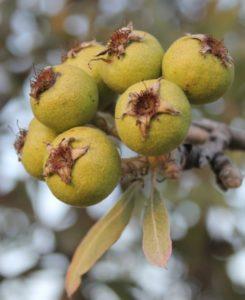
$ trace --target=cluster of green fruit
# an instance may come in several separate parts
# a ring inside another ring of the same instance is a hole
[[[113,33],[105,47],[95,41],[79,43],[62,57],[62,63],[57,66],[44,68],[31,82],[30,101],[34,117],[27,131],[21,129],[15,147],[25,168],[32,176],[45,180],[50,189],[58,199],[70,204],[83,207],[97,203],[110,194],[120,180],[121,172],[121,161],[117,148],[111,139],[99,129],[91,125],[98,109],[103,110],[114,103],[116,128],[121,141],[137,153],[147,156],[157,156],[170,152],[180,145],[186,136],[191,120],[191,111],[190,104],[201,104],[214,101],[221,97],[232,83],[234,75],[233,61],[223,43],[209,36],[201,34],[185,36],[174,42],[165,54],[163,49],[157,39],[148,33],[134,30],[131,23]],[[158,78],[163,75],[164,79]],[[118,99],[114,97],[119,94]]]

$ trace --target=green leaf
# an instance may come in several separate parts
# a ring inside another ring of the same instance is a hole
[[[157,266],[161,267],[165,267],[171,255],[172,249],[172,243],[170,237],[170,227],[168,218],[168,214],[160,195],[158,191],[154,188],[152,192],[145,211],[143,223],[143,250],[145,255],[149,262]]]
[[[118,240],[129,221],[134,207],[134,193],[138,188],[140,183],[134,183],[122,194],[119,200],[110,211],[93,226],[78,246],[72,259],[72,261],[68,269],[66,277],[66,290],[69,297],[71,297],[81,284],[81,276],[86,273],[105,252]]]

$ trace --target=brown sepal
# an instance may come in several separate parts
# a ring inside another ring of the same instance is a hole
[[[151,120],[156,117],[160,114],[168,114],[176,116],[180,114],[180,112],[173,108],[173,106],[168,102],[164,100],[164,102],[160,97],[160,89],[161,79],[160,79],[150,87],[143,90],[138,93],[137,92],[129,94],[129,100],[127,110],[123,115],[122,118],[126,115],[136,117],[136,125],[138,125],[142,134],[143,139],[147,138],[150,127]]]
[[[52,67],[47,67],[43,69],[39,72],[40,73],[35,74],[34,79],[33,79],[30,81],[30,85],[31,89],[30,96],[34,98],[39,102],[40,95],[44,92],[50,88],[55,84],[57,77],[61,75],[60,73],[54,71]]]
[[[61,58],[61,61],[64,62],[69,58],[75,58],[79,52],[83,50],[84,49],[94,46],[97,44],[96,40],[94,39],[95,40],[84,42],[76,42],[70,49],[67,53],[63,54]]]
[[[21,128],[19,128],[19,131],[16,137],[16,139],[14,143],[14,147],[16,151],[18,158],[19,161],[21,161],[21,158],[22,152],[25,142],[28,132],[28,130]]]
[[[133,30],[133,24],[130,22],[128,25],[117,30],[112,34],[106,46],[106,49],[98,53],[96,56],[102,56],[106,54],[110,57],[116,56],[119,59],[125,55],[127,46],[132,42],[138,42],[142,41],[144,37],[136,34]],[[107,59],[106,62],[110,62]]]
[[[56,174],[60,176],[61,180],[68,184],[71,182],[71,178],[72,168],[76,160],[87,153],[89,146],[78,148],[72,148],[71,143],[76,140],[73,138],[64,138],[57,147],[53,147],[49,144],[47,145],[47,149],[49,153],[49,156],[45,165],[44,170],[44,177],[47,177],[51,175]]]
[[[200,53],[205,56],[208,54],[211,54],[218,58],[225,67],[229,67],[233,64],[233,60],[224,44],[224,40],[218,40],[209,35],[201,34],[193,34],[195,35],[188,34],[188,36],[193,37],[191,38],[198,39],[201,43],[201,48]]]

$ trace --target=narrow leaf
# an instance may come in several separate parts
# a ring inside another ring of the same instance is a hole
[[[138,183],[134,183],[122,194],[119,200],[110,211],[93,226],[78,246],[73,257],[66,276],[66,290],[69,297],[71,297],[78,288],[81,283],[81,276],[86,273],[105,252],[118,240],[129,221],[134,207],[134,193],[138,187]]]
[[[145,211],[143,223],[143,250],[145,255],[149,262],[157,266],[161,267],[165,267],[169,258],[170,258],[172,250],[172,243],[170,237],[170,227],[168,218],[168,214],[163,202],[159,193],[156,189],[153,189]]]

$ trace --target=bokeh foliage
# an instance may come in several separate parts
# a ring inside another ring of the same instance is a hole
[[[75,210],[56,206],[56,199],[49,199],[53,204],[49,206],[43,203],[48,194],[43,191],[43,186],[31,180],[17,164],[11,144],[15,137],[7,125],[11,125],[16,131],[16,119],[30,120],[30,114],[27,110],[28,102],[28,82],[33,71],[33,66],[38,69],[46,65],[59,63],[62,52],[71,45],[74,40],[90,40],[95,37],[100,41],[105,41],[114,29],[133,21],[135,28],[150,32],[158,38],[165,49],[177,38],[186,33],[209,33],[219,38],[223,38],[235,60],[236,73],[235,82],[225,98],[201,108],[197,107],[193,109],[193,118],[206,117],[225,122],[233,126],[245,129],[244,117],[245,113],[245,2],[241,0],[171,0],[51,0],[0,0],[0,143],[0,181],[1,197],[0,224],[0,252],[3,256],[0,260],[0,296],[2,300],[24,299],[66,299],[62,288],[66,267],[75,247],[103,209],[98,206],[91,210]],[[172,225],[172,237],[174,241],[174,256],[170,262],[169,269],[163,271],[150,266],[145,262],[140,249],[140,216],[136,216],[134,221],[122,239],[85,278],[83,286],[77,299],[159,299],[231,300],[244,299],[245,289],[245,225],[244,220],[245,213],[244,184],[240,189],[223,194],[216,186],[208,170],[187,171],[179,182],[164,182],[159,185],[166,198]],[[35,284],[42,282],[42,277],[51,278],[45,287],[49,291],[51,286],[57,286],[56,290],[40,298],[33,292]],[[244,156],[240,153],[233,153],[230,157],[245,170]],[[63,210],[56,222],[51,222],[53,215],[50,210]],[[26,262],[18,270],[18,259]],[[17,268],[10,267],[16,263]]]

